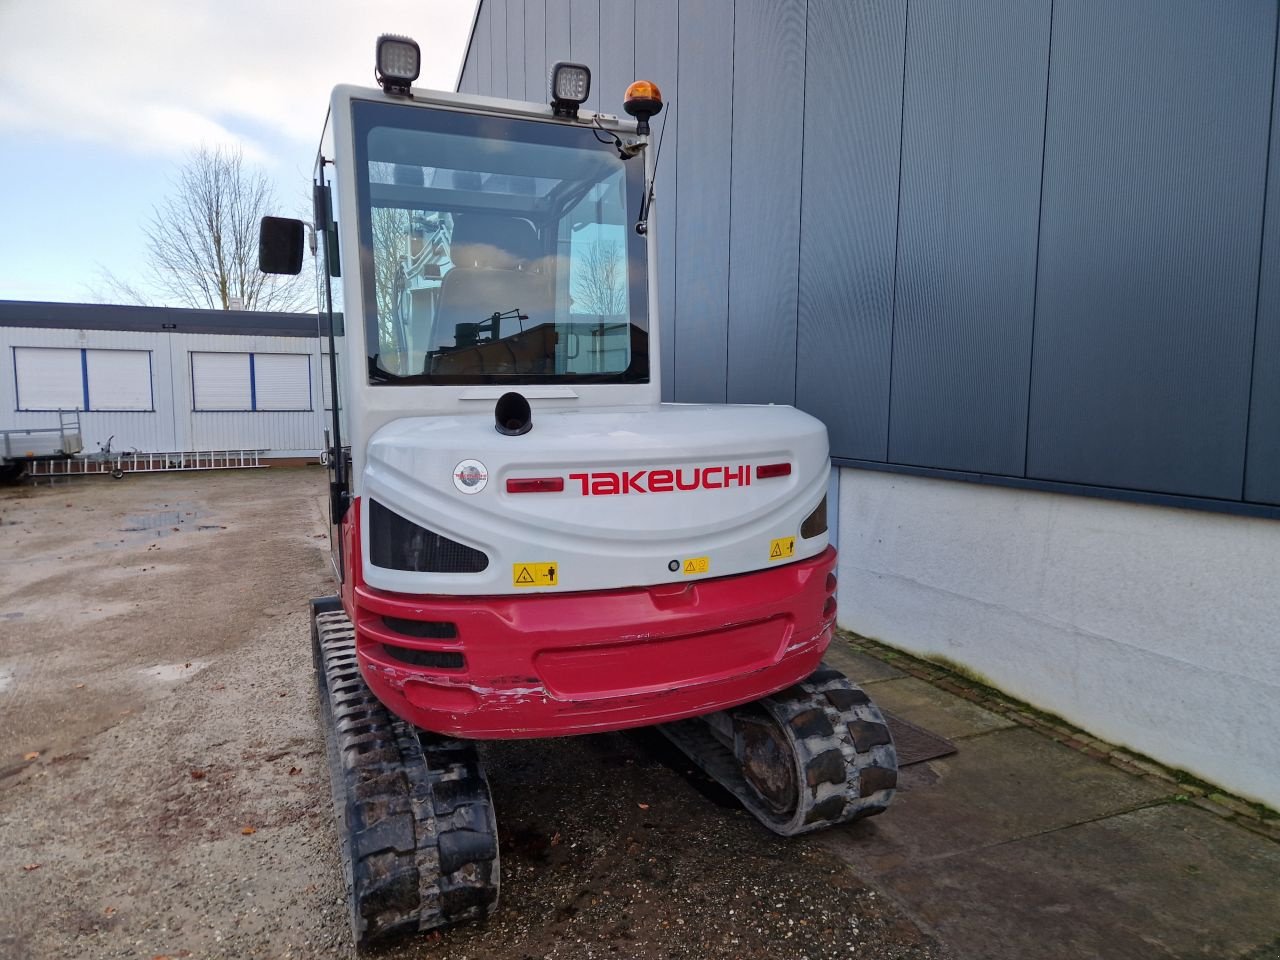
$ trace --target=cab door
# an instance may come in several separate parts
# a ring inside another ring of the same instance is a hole
[[[314,219],[316,244],[318,321],[326,414],[326,461],[329,477],[329,540],[332,562],[338,582],[342,582],[347,571],[340,527],[349,505],[351,460],[350,447],[346,442],[347,426],[343,401],[344,327],[342,308],[342,281],[338,243],[338,216],[336,206],[335,170],[333,162],[321,155],[317,160],[314,184]]]

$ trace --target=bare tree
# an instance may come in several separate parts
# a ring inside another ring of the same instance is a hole
[[[246,166],[240,149],[202,147],[190,155],[177,176],[173,191],[156,206],[143,228],[147,247],[147,269],[139,284],[123,281],[106,271],[102,278],[114,296],[144,303],[159,301],[206,309],[313,310],[315,306],[313,285],[305,273],[295,277],[262,274],[258,267],[258,237],[260,217],[274,212],[275,200],[268,178],[261,171]]]
[[[626,265],[618,242],[596,240],[587,247],[579,262],[579,274],[573,286],[574,305],[583,312],[603,317],[619,316],[625,313],[627,304],[626,277]]]
[[[410,210],[391,207],[375,207],[372,211],[373,264],[377,312],[381,331],[381,341],[385,344],[394,343],[398,314],[403,293],[403,261],[408,251],[410,238]]]

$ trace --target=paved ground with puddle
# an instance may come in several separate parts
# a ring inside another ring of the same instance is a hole
[[[351,955],[309,649],[306,600],[329,590],[321,471],[275,470],[101,479],[0,491],[0,957],[337,957]],[[1168,783],[1123,772],[840,643],[828,657],[898,716],[955,740],[958,754],[905,768],[894,805],[884,817],[799,840],[776,839],[674,756],[659,736],[643,732],[485,746],[501,826],[503,901],[491,922],[401,944],[381,957],[491,960],[538,958],[895,958],[1280,960],[1280,845],[1192,806]]]
[[[324,475],[318,470],[274,470],[102,478],[0,491],[0,957],[329,957],[351,955],[311,665],[306,600],[331,591],[323,515]],[[384,956],[516,960],[530,957],[741,958],[929,958],[952,956],[818,841],[777,839],[682,764],[658,736],[635,733],[492,745],[486,748],[500,824],[504,900],[490,923],[402,944]]]

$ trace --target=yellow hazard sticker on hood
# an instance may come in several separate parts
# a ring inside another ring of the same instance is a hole
[[[709,572],[709,557],[694,557],[685,560],[682,567],[684,575],[705,574]]]
[[[558,586],[559,565],[554,562],[545,562],[541,563],[521,563],[513,564],[513,586],[517,588],[548,587],[554,587]]]
[[[769,561],[775,561],[785,559],[791,559],[794,555],[796,537],[787,537],[770,540]]]

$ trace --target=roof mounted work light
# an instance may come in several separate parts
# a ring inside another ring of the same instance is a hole
[[[567,62],[558,62],[553,65],[550,76],[550,101],[555,117],[577,118],[580,105],[586,101],[589,95],[591,77],[589,68],[582,64]]]
[[[421,57],[419,45],[410,38],[389,34],[383,34],[377,39],[375,75],[378,82],[387,93],[406,95],[410,94],[410,85],[420,75]]]

